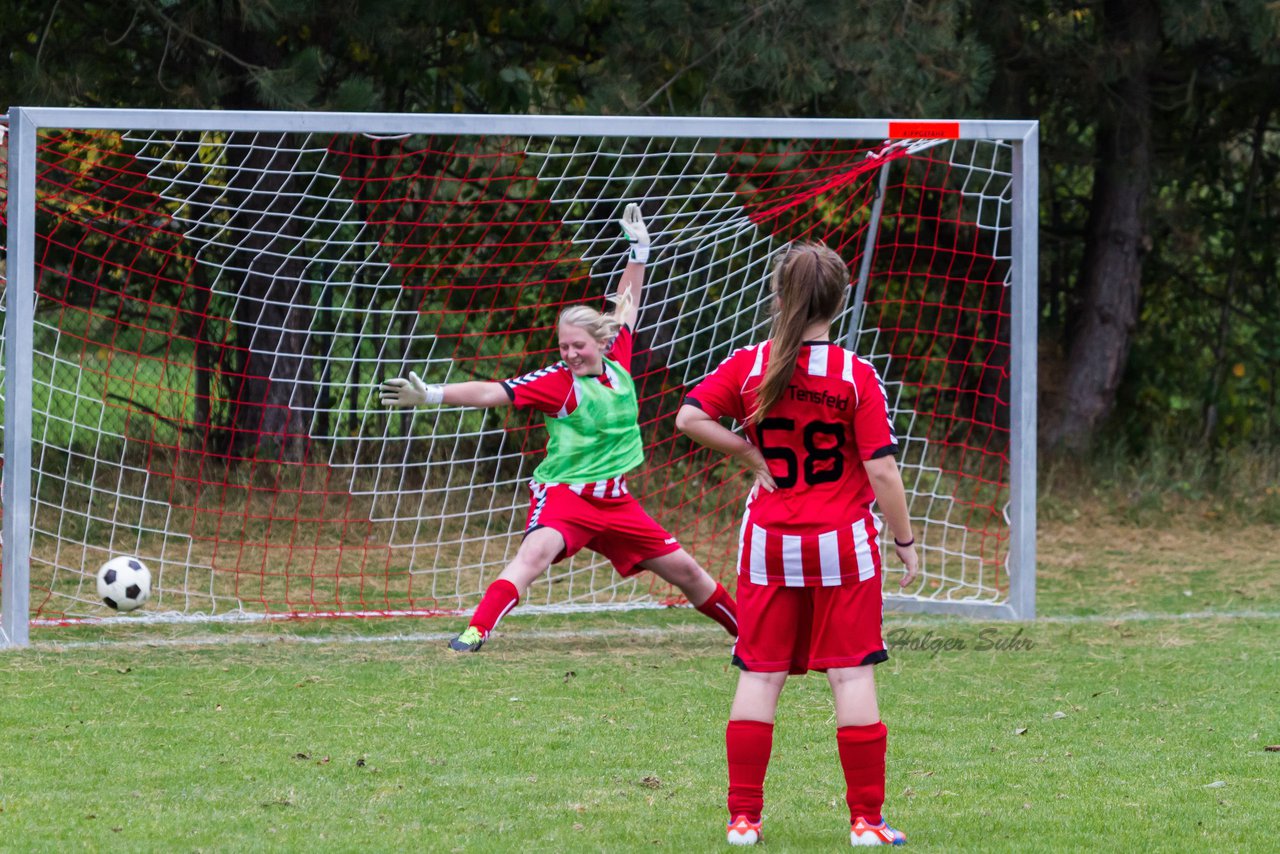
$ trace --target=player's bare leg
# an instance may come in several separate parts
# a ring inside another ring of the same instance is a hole
[[[652,572],[680,589],[695,607],[706,601],[716,589],[716,583],[702,567],[682,548],[671,553],[642,561],[639,565],[643,568]]]
[[[516,555],[487,589],[467,628],[449,642],[449,648],[459,652],[477,652],[499,620],[515,607],[531,583],[549,568],[551,564],[565,547],[564,538],[557,530],[544,527],[535,530],[525,537]]]
[[[827,671],[828,680],[834,695],[837,726],[864,726],[880,722],[874,677],[874,668],[870,665],[858,667],[832,668]]]
[[[726,730],[726,746],[729,780],[727,804],[730,818],[726,830],[726,840],[732,845],[753,845],[761,839],[761,818],[763,806],[763,786],[771,753],[774,722],[778,699],[787,678],[787,672],[744,672],[740,674]]]
[[[880,720],[872,665],[858,667],[831,668],[827,675],[835,698],[838,752],[846,781],[846,800],[850,809],[851,844],[858,845],[904,844],[906,835],[887,825],[881,813],[884,798],[886,729]]]
[[[679,589],[696,609],[722,625],[730,635],[737,637],[737,614],[736,605],[725,589],[702,568],[692,556],[681,548],[671,553],[642,561],[639,566],[652,572]]]
[[[519,548],[516,555],[498,577],[511,583],[515,586],[519,595],[523,596],[530,584],[544,573],[565,547],[565,540],[558,530],[543,526],[526,535]]]
[[[758,721],[773,724],[779,696],[784,686],[788,675],[787,671],[771,672],[756,672],[742,671],[739,675],[739,679],[729,716],[731,721],[738,720]]]

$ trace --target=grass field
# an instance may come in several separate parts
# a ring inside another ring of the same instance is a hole
[[[34,648],[0,657],[0,848],[8,850],[356,850],[488,851],[723,850],[724,721],[735,677],[723,633],[695,613],[683,609],[614,615],[512,616],[480,655],[457,657],[442,647],[452,621],[378,621],[243,627],[129,627],[86,629],[39,630]],[[890,730],[887,816],[909,835],[912,850],[1275,850],[1274,818],[1280,803],[1280,751],[1280,692],[1276,666],[1280,605],[1275,527],[1259,525],[1215,531],[1177,524],[1144,531],[1077,521],[1043,526],[1040,583],[1042,621],[1021,625],[888,616],[892,660],[878,668],[882,711]],[[847,847],[847,820],[825,679],[792,679],[783,696],[766,797],[766,851],[834,851]],[[1233,616],[1176,617],[1181,611]]]

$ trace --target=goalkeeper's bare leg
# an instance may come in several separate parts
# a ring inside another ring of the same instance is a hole
[[[679,589],[697,610],[720,624],[731,636],[736,637],[738,633],[737,612],[736,605],[723,586],[710,576],[697,562],[694,558],[681,548],[671,553],[641,561],[638,566],[652,572]]]
[[[530,584],[546,571],[565,548],[565,538],[555,529],[544,527],[530,532],[523,541],[516,555],[494,582],[489,585],[467,628],[449,642],[449,648],[461,652],[477,652],[499,621],[516,606]]]

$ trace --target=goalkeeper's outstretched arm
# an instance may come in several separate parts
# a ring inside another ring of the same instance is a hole
[[[618,320],[634,330],[640,306],[645,273],[645,266],[649,257],[651,245],[649,233],[638,205],[629,202],[619,223],[629,243],[628,262],[619,281],[616,299]]]
[[[511,405],[512,400],[500,382],[471,381],[449,384],[424,384],[415,372],[410,372],[407,378],[389,378],[381,384],[381,401],[384,406],[406,407],[447,404],[483,408],[490,408]]]

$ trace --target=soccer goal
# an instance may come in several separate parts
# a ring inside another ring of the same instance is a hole
[[[905,594],[886,573],[889,608],[1021,618],[1034,616],[1038,126],[1032,122],[736,119],[214,112],[13,108],[0,180],[5,219],[3,541],[0,627],[5,645],[26,644],[30,627],[102,620],[197,620],[424,615],[467,611],[516,550],[526,517],[528,480],[546,438],[540,424],[510,410],[383,409],[376,384],[414,369],[429,382],[509,378],[557,360],[554,317],[566,303],[599,303],[626,260],[616,219],[628,201],[640,204],[655,238],[634,361],[648,461],[630,480],[632,492],[713,574],[731,582],[746,478],[677,434],[672,423],[685,391],[736,348],[766,337],[770,259],[792,240],[823,240],[848,259],[852,288],[838,330],[844,342],[874,363],[886,383],[924,571]],[[587,551],[556,567],[530,589],[525,607],[563,610],[673,605],[672,591],[648,575],[626,581]],[[118,555],[136,557],[152,570],[151,600],[128,617],[113,617],[95,593],[96,568]]]

